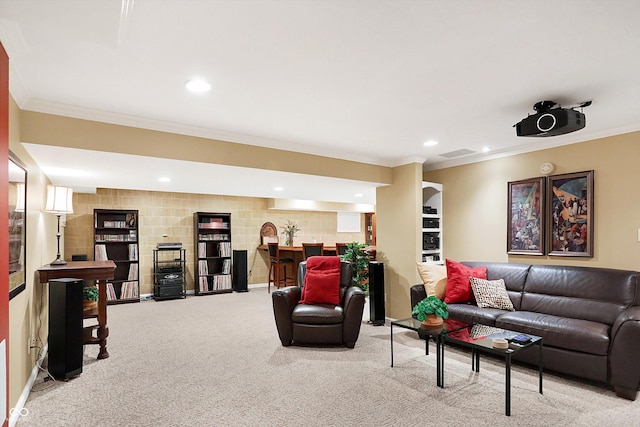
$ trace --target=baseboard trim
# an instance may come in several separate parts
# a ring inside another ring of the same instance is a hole
[[[23,411],[21,410],[24,408],[30,394],[32,388],[35,383],[37,376],[39,372],[39,366],[41,366],[47,353],[48,349],[48,342],[42,347],[42,352],[40,356],[36,362],[33,368],[30,376],[14,408],[15,409],[9,419],[8,427],[15,427]]]

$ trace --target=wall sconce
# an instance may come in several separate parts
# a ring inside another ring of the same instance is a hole
[[[53,261],[49,265],[56,266],[65,265],[68,263],[62,259],[60,253],[60,239],[61,235],[60,230],[60,219],[63,214],[73,213],[72,198],[73,194],[73,190],[68,187],[48,185],[47,188],[47,198],[45,208],[45,212],[55,214],[57,217],[57,259]]]

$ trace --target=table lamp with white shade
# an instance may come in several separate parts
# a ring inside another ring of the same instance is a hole
[[[73,213],[72,198],[73,194],[73,190],[69,187],[49,185],[47,188],[47,197],[45,209],[46,213],[54,213],[57,217],[57,258],[49,264],[53,266],[58,265],[65,265],[68,263],[62,259],[60,253],[60,239],[61,235],[60,230],[60,219],[63,214]]]

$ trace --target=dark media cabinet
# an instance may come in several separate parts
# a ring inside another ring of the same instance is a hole
[[[186,298],[186,250],[179,247],[161,247],[153,250],[154,286],[154,299],[159,300],[181,298]]]

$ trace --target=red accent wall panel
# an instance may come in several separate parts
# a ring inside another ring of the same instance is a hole
[[[2,220],[0,220],[0,263],[0,342],[6,340],[6,359],[8,362],[9,314],[9,289],[8,278],[9,274],[8,257],[9,244],[8,235],[8,196],[7,192],[8,184],[9,104],[9,59],[1,43],[0,44],[0,161],[0,189],[0,211]],[[0,387],[5,387],[5,395],[7,399],[5,405],[7,409],[9,404],[8,399],[9,392],[8,388],[9,378],[8,365],[7,363],[6,384],[0,384]],[[4,421],[2,425],[7,426],[6,418],[8,414],[4,413],[2,417]]]

